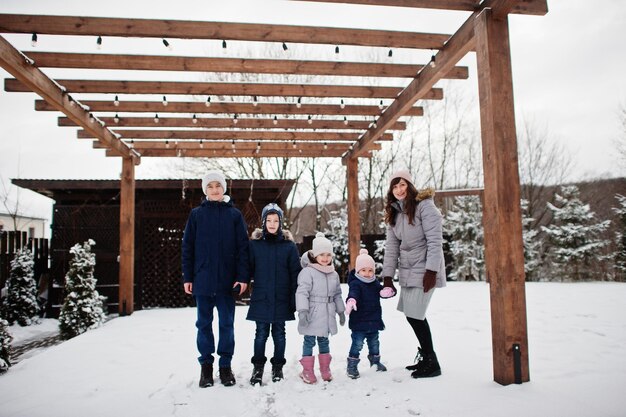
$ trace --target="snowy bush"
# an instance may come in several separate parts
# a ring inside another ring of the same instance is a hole
[[[38,316],[40,309],[37,299],[37,288],[34,276],[34,261],[32,253],[28,248],[24,248],[19,251],[11,262],[11,269],[9,277],[7,281],[8,294],[3,309],[3,316],[8,322],[11,325],[17,322],[20,326],[28,326],[34,323],[38,322]]]
[[[10,344],[12,340],[11,336],[8,332],[8,323],[5,319],[0,319],[0,374],[6,372],[11,365],[10,360]]]
[[[329,227],[324,233],[330,235],[330,239],[333,245],[333,256],[335,268],[342,279],[347,273],[349,267],[350,255],[349,257],[348,223],[347,212],[345,208],[341,208],[340,210],[330,212],[330,219],[326,222]]]
[[[620,221],[619,230],[615,233],[616,251],[614,258],[615,259],[616,279],[622,281],[626,281],[626,197],[616,193],[616,199],[618,200],[619,206],[612,209],[618,216]]]
[[[106,317],[104,310],[104,297],[100,296],[96,288],[96,280],[93,275],[94,268],[96,263],[95,257],[90,248],[96,243],[90,239],[81,245],[77,244],[69,250],[73,257],[70,262],[70,267],[65,279],[65,297],[59,317],[59,324],[61,335],[65,340],[83,333],[88,330],[98,327],[103,323]]]
[[[590,206],[580,201],[578,186],[562,186],[560,194],[555,194],[555,204],[547,203],[549,209],[552,213],[552,222],[547,226],[542,226],[542,230],[546,233],[550,246],[548,250],[548,258],[556,265],[555,272],[562,279],[571,279],[576,280],[597,278],[598,272],[600,272],[597,261],[602,259],[602,249],[608,245],[609,241],[601,239],[600,235],[607,230],[610,224],[610,220],[595,222],[595,213],[590,210]]]
[[[540,257],[541,241],[537,238],[538,230],[532,228],[531,226],[535,220],[528,214],[528,201],[524,199],[521,200],[522,224],[522,233],[524,252],[524,267],[527,281],[534,280],[534,273],[539,269],[541,262]]]
[[[462,281],[469,280],[485,280],[484,263],[484,243],[482,221],[482,210],[479,197],[475,196],[462,196],[455,198],[453,206],[448,212],[444,224],[444,231],[451,236],[450,251],[454,259],[449,278]]]

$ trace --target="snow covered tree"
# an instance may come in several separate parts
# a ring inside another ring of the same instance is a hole
[[[626,197],[616,193],[616,198],[620,205],[612,210],[618,215],[620,222],[619,230],[615,233],[616,241],[615,265],[616,271],[616,279],[620,281],[626,281]]]
[[[524,266],[527,281],[534,279],[534,274],[538,269],[540,265],[540,251],[541,243],[537,238],[538,230],[532,228],[534,220],[530,215],[528,209],[528,201],[524,199],[521,200],[522,222],[522,232],[524,251]]]
[[[37,287],[34,276],[34,261],[32,253],[29,249],[25,247],[18,251],[15,257],[11,262],[11,269],[7,283],[8,293],[7,298],[5,302],[3,315],[10,325],[17,323],[22,326],[28,326],[38,321],[38,316],[40,309],[37,299]]]
[[[66,340],[81,334],[90,329],[98,327],[103,323],[106,317],[103,307],[104,297],[100,296],[96,288],[96,280],[93,274],[96,261],[91,249],[95,242],[91,239],[81,244],[76,244],[69,250],[73,257],[70,261],[70,267],[65,279],[65,297],[59,317],[59,324],[61,336]]]
[[[547,226],[542,226],[542,230],[547,234],[550,245],[548,253],[549,259],[558,267],[554,270],[564,278],[577,280],[594,278],[599,269],[595,261],[602,257],[601,250],[610,242],[601,238],[600,235],[607,230],[610,224],[610,220],[606,220],[599,223],[595,221],[595,213],[590,210],[590,206],[581,202],[578,186],[562,186],[560,194],[555,194],[555,204],[547,203],[549,209],[552,213],[552,222]]]
[[[330,213],[330,219],[326,222],[329,228],[324,233],[331,236],[330,239],[333,245],[333,252],[334,265],[342,280],[348,270],[350,258],[349,253],[348,228],[347,210],[344,208],[341,209]]]
[[[485,278],[484,265],[484,233],[482,223],[482,210],[479,197],[475,196],[462,196],[455,198],[452,208],[448,211],[444,224],[444,230],[451,236],[450,251],[454,258],[453,266],[449,274],[449,278],[462,281],[471,280],[481,280]]]
[[[10,344],[12,340],[12,336],[8,332],[8,323],[5,319],[0,319],[0,374],[6,372],[11,365],[10,360]]]

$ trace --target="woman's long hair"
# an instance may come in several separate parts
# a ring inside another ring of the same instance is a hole
[[[405,198],[403,206],[405,214],[408,216],[409,224],[413,226],[413,222],[418,201],[416,199],[418,192],[414,185],[410,181],[404,180],[407,184],[407,194]],[[404,179],[399,177],[393,179],[390,184],[387,194],[385,209],[384,208],[385,214],[384,219],[386,224],[393,226],[395,226],[396,209],[392,205],[392,203],[398,201],[393,194],[393,187]]]

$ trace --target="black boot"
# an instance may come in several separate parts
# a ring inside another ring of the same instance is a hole
[[[417,369],[410,375],[414,378],[424,378],[440,376],[441,374],[441,369],[436,356],[435,352],[424,354],[423,358],[417,365]]]
[[[418,350],[414,360],[414,364],[405,367],[406,370],[413,371],[417,370],[420,362],[423,358],[423,355],[421,347],[418,347]]]
[[[280,381],[284,378],[283,371],[283,364],[273,364],[272,367],[272,382],[276,382]]]
[[[252,375],[250,380],[250,384],[253,385],[253,386],[257,384],[262,385],[262,380],[264,369],[264,364],[254,364],[254,369],[253,367]]]
[[[225,386],[232,386],[236,384],[236,381],[233,373],[231,367],[220,367],[219,370],[219,375],[221,383]]]
[[[210,387],[214,385],[213,372],[213,365],[208,363],[204,363],[206,364],[201,364],[201,373],[199,383],[199,387],[203,388]]]

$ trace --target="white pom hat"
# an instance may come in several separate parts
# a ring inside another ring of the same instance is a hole
[[[359,254],[356,259],[355,267],[355,271],[358,273],[360,270],[368,267],[375,271],[375,264],[374,260],[368,253],[368,249],[361,249]]]
[[[328,253],[333,254],[333,250],[331,241],[326,238],[322,232],[318,232],[313,240],[312,245],[312,250],[311,250],[313,257],[316,257],[323,253]]]
[[[210,183],[215,181],[220,183],[225,193],[227,189],[226,180],[224,175],[221,171],[215,170],[211,170],[204,175],[202,179],[202,189],[205,195],[207,194],[207,187]]]

